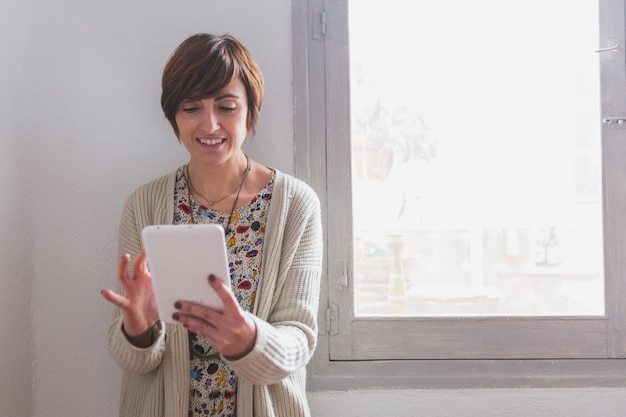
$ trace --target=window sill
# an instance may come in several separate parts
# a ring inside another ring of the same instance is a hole
[[[528,360],[449,360],[381,361],[327,361],[322,364],[318,357],[310,367],[309,374],[308,389],[312,391],[390,388],[399,389],[448,389],[543,388],[580,388],[603,387],[626,387],[626,359]]]

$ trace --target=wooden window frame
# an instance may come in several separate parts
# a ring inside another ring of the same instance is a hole
[[[310,184],[318,193],[322,202],[326,249],[319,318],[320,330],[318,349],[309,367],[309,388],[313,390],[386,387],[428,388],[499,387],[551,387],[626,386],[626,287],[626,280],[620,278],[626,270],[626,222],[621,221],[620,213],[626,213],[626,169],[624,162],[626,158],[626,124],[606,123],[602,125],[606,314],[602,317],[385,318],[374,319],[355,317],[351,303],[352,250],[349,238],[352,234],[350,218],[350,167],[348,75],[347,0],[293,0],[293,36],[296,175]],[[601,54],[602,117],[626,117],[626,84],[623,45],[619,53]],[[601,0],[601,40],[624,42],[624,0]]]

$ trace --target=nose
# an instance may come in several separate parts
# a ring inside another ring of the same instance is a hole
[[[203,106],[203,110],[201,121],[201,128],[208,133],[211,133],[219,129],[219,121],[216,113],[210,105]]]

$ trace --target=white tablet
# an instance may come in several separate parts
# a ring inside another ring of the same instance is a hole
[[[146,251],[148,267],[151,275],[159,316],[165,322],[173,322],[172,315],[176,310],[174,306],[176,301],[183,300],[205,305],[219,311],[223,311],[223,302],[208,283],[208,277],[211,273],[225,282],[230,291],[230,279],[223,226],[214,224],[191,224],[187,225],[155,225],[144,228],[142,232],[143,243]]]

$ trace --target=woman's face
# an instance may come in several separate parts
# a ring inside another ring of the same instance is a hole
[[[204,165],[220,165],[227,161],[233,156],[238,154],[247,134],[246,122],[248,113],[246,92],[243,83],[237,76],[230,83],[213,98],[182,102],[175,117],[179,132],[180,140],[190,154],[191,160]]]

